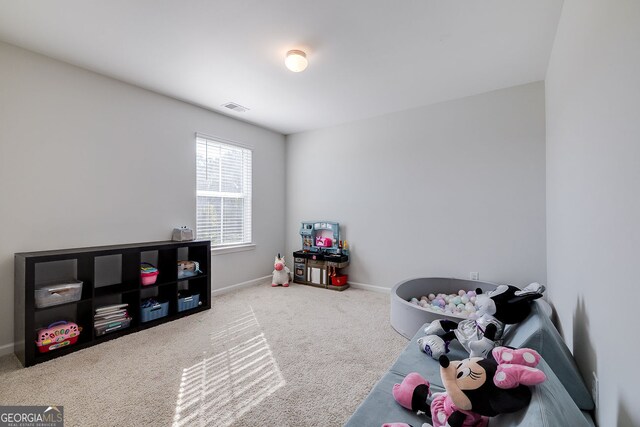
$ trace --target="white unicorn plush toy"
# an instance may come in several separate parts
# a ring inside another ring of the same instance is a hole
[[[290,272],[289,268],[285,264],[284,256],[282,258],[279,252],[275,259],[274,268],[272,282],[272,287],[280,285],[284,287],[288,287],[290,278]]]

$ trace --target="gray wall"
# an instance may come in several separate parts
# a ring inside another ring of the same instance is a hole
[[[352,259],[349,273],[351,282],[389,288],[402,279],[419,276],[451,276],[467,278],[470,271],[479,272],[481,279],[522,285],[532,281],[546,281],[545,224],[545,137],[544,84],[539,82],[426,107],[405,111],[325,129],[289,135],[287,139],[287,253],[300,248],[299,223],[303,220],[334,220],[341,223],[344,238],[351,243]]]
[[[254,145],[254,250],[212,257],[214,289],[268,275],[272,270],[274,254],[284,249],[284,136],[72,66],[0,42],[0,222],[2,229],[0,242],[0,352],[13,340],[13,256],[14,252],[159,240],[169,239],[172,227],[182,225],[195,226],[195,131],[202,132]]]
[[[637,331],[640,239],[640,3],[636,1],[565,0],[546,80],[548,272],[549,293],[567,342],[575,355],[584,377],[589,383],[595,370],[600,383],[598,420],[601,426],[640,426],[640,408],[638,401],[639,369],[635,366],[640,348]]]

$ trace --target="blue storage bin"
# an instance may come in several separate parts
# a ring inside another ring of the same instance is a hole
[[[149,307],[141,307],[141,322],[147,322],[168,316],[169,302],[165,302],[163,303],[159,303]]]
[[[193,295],[182,297],[178,299],[178,311],[180,312],[191,309],[196,308],[199,304],[199,294],[193,294]]]

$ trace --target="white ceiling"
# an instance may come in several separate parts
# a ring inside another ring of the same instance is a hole
[[[0,40],[38,52],[161,93],[287,134],[324,127],[544,79],[563,0],[217,0],[17,0],[0,2]],[[286,50],[297,49],[308,51],[309,67],[303,73],[292,73],[283,66]],[[229,100],[251,109],[245,113],[235,113],[220,106]]]

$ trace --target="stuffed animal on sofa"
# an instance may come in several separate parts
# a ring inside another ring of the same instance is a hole
[[[430,405],[428,401],[431,395],[429,382],[416,372],[411,372],[403,380],[401,384],[394,384],[392,392],[394,398],[400,405],[409,410],[415,412],[422,412],[428,414],[430,413]],[[381,427],[412,427],[411,425],[404,423],[385,423]],[[424,423],[421,427],[432,427],[429,423]]]
[[[405,408],[415,412],[420,411],[427,413],[430,413],[430,406],[428,400],[431,395],[429,382],[418,373],[412,372],[407,375],[403,380],[401,384],[394,384],[392,392],[394,398],[399,404]]]
[[[418,339],[418,345],[422,351],[437,360],[443,355],[449,352],[449,344],[456,338],[472,357],[486,357],[503,335],[505,324],[515,324],[524,320],[530,314],[532,301],[541,297],[546,287],[538,283],[533,283],[521,290],[513,285],[499,285],[496,289],[484,294],[481,289],[477,289],[476,304],[477,310],[475,319],[467,319],[458,323],[445,319],[435,320],[423,330],[427,335]]]
[[[288,287],[290,278],[290,272],[289,268],[285,264],[285,260],[283,256],[281,256],[279,252],[275,258],[273,275],[272,282],[272,287],[280,285],[284,287]]]
[[[516,412],[528,406],[532,395],[529,386],[542,383],[546,378],[543,372],[535,368],[540,360],[540,355],[534,350],[526,348],[516,350],[505,347],[495,347],[488,358],[474,357],[459,361],[451,361],[444,355],[439,358],[441,376],[446,393],[434,393],[431,409],[433,427],[486,427],[490,418],[502,413]]]

